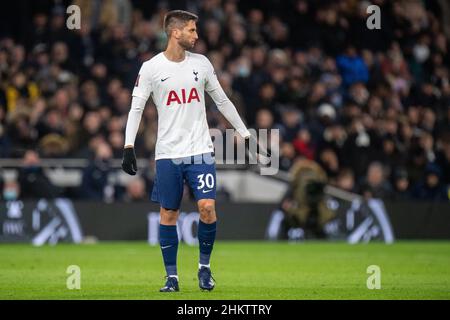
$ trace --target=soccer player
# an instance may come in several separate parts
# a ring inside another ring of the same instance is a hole
[[[215,282],[211,275],[210,260],[216,233],[216,214],[215,210],[216,178],[214,152],[206,117],[205,104],[205,91],[210,95],[220,111],[243,138],[248,139],[251,135],[236,110],[222,89],[212,65],[205,56],[187,51],[193,48],[198,37],[196,28],[197,16],[186,11],[176,10],[167,13],[164,19],[164,28],[168,38],[167,49],[142,64],[132,95],[131,107],[126,126],[124,151],[122,165],[123,170],[131,175],[135,175],[137,171],[134,143],[144,107],[150,95],[158,111],[158,126],[157,141],[155,149],[156,175],[151,200],[160,203],[160,245],[167,276],[165,286],[160,289],[161,292],[179,291],[177,268],[177,259],[178,239],[176,225],[185,182],[189,185],[197,201],[200,218],[198,229],[199,251],[200,249],[198,277],[200,289],[209,291],[214,288]]]

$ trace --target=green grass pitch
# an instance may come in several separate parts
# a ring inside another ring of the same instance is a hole
[[[450,242],[399,242],[392,245],[377,243],[350,245],[343,243],[315,242],[295,243],[247,242],[222,242],[215,243],[211,266],[216,280],[216,289],[211,292],[201,292],[198,287],[197,278],[198,248],[185,245],[179,246],[178,265],[181,291],[176,293],[159,293],[158,289],[164,284],[164,271],[159,246],[153,247],[141,242],[110,242],[88,245],[78,245],[60,244],[56,246],[35,247],[22,244],[0,244],[0,299],[208,299],[220,300],[229,299],[442,299],[450,299]],[[67,276],[66,270],[69,265],[78,265],[81,270],[81,290],[69,290],[66,286]],[[381,270],[381,289],[369,290],[366,284],[368,276],[366,268],[370,265],[378,265]]]

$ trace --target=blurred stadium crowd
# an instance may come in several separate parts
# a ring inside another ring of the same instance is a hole
[[[104,199],[110,158],[121,158],[124,141],[124,130],[130,105],[132,88],[142,62],[164,49],[166,38],[161,26],[164,15],[170,9],[185,9],[199,14],[199,40],[194,50],[209,57],[226,92],[250,127],[280,129],[281,170],[289,170],[297,159],[304,158],[317,162],[326,173],[328,182],[346,190],[385,199],[448,201],[450,181],[450,103],[448,9],[441,1],[342,0],[338,1],[308,0],[277,1],[273,0],[247,1],[223,0],[182,1],[94,0],[57,1],[17,1],[13,4],[22,12],[20,17],[2,9],[0,28],[0,158],[22,158],[24,165],[18,180],[23,198],[44,191],[46,196],[59,195],[64,192],[55,187],[42,175],[41,185],[29,186],[39,169],[39,158],[87,158],[93,160],[83,175],[80,198]],[[157,115],[155,108],[150,101],[145,110],[136,142],[137,157],[152,158],[156,139]],[[137,179],[119,199],[144,199],[151,185],[151,178]],[[81,30],[66,29],[66,9],[71,3],[81,7]],[[368,30],[366,8],[370,3],[381,7],[381,30]],[[209,100],[207,101],[209,126],[223,130],[230,127]],[[11,193],[14,188],[14,182],[8,182],[3,189]]]

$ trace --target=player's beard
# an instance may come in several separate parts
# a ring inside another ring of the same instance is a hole
[[[179,45],[185,50],[189,50],[193,48],[195,44],[195,41],[194,43],[190,43],[192,42],[186,39],[180,39],[178,42]]]

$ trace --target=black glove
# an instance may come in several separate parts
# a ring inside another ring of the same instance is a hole
[[[136,175],[137,171],[137,166],[135,153],[133,147],[129,147],[131,148],[124,148],[123,155],[122,165],[122,169],[127,173],[131,175]]]

